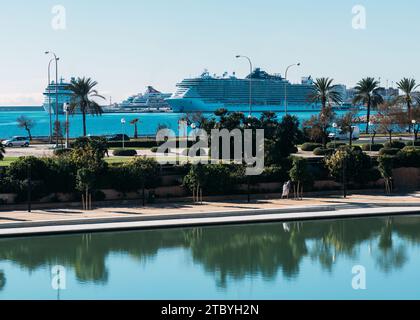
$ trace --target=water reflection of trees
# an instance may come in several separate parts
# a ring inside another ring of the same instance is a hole
[[[14,239],[0,239],[0,261],[11,261],[31,271],[45,266],[49,267],[58,264],[73,268],[78,280],[82,282],[92,282],[105,284],[108,280],[108,272],[105,259],[111,254],[120,254],[127,255],[138,261],[147,261],[156,257],[160,249],[181,248],[189,249],[194,263],[202,265],[207,273],[213,274],[218,286],[225,287],[230,279],[242,279],[250,276],[259,275],[265,279],[272,279],[280,273],[287,280],[298,276],[303,258],[309,258],[319,263],[323,270],[329,271],[333,270],[334,262],[342,257],[357,258],[360,245],[369,241],[375,248],[372,256],[380,270],[386,273],[402,267],[407,261],[406,243],[420,244],[420,218],[400,217],[402,218],[346,220],[281,224],[268,224],[199,228],[129,232]],[[0,270],[0,290],[4,287],[5,275]],[[395,237],[402,237],[406,242],[394,242]]]

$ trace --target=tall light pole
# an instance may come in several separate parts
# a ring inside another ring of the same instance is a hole
[[[295,66],[300,66],[301,64],[302,63],[297,63],[295,64],[290,65],[286,68],[285,75],[285,84],[284,89],[285,89],[284,93],[285,97],[285,113],[287,116],[288,112],[287,95],[287,77],[289,69]]]
[[[56,73],[55,76],[56,80],[55,81],[55,105],[56,121],[56,125],[57,127],[59,122],[58,111],[58,62],[59,58],[57,56],[54,52],[46,51],[45,53],[46,55],[51,54],[54,56],[55,64],[55,68]],[[57,129],[56,132],[56,147],[58,147],[59,141],[59,134]]]
[[[47,88],[48,92],[48,100],[49,116],[50,134],[49,138],[49,142],[51,145],[52,141],[52,119],[51,100],[51,63],[55,60],[54,58],[50,60],[48,66],[48,84]]]
[[[417,121],[413,119],[411,122],[413,126],[413,147],[415,147],[416,137],[415,133],[416,131],[415,124],[416,126]]]
[[[125,133],[124,126],[126,123],[126,119],[124,118],[121,119],[122,133],[123,131],[122,136],[122,148],[125,149]]]
[[[69,117],[70,105],[69,103],[65,103],[64,106],[64,111],[66,115],[66,119],[65,124],[66,135],[65,148],[68,149],[69,147]]]
[[[252,76],[253,68],[251,59],[249,57],[240,55],[237,55],[236,58],[243,58],[248,60],[250,66],[249,91],[249,116],[252,116]]]

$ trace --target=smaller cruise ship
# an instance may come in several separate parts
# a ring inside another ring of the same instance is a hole
[[[62,77],[58,86],[53,80],[45,90],[43,94],[44,96],[44,101],[43,106],[44,110],[48,113],[50,112],[50,106],[51,108],[51,114],[56,114],[57,110],[59,114],[64,114],[64,104],[70,102],[72,93],[67,87],[71,84],[67,82],[66,83]],[[56,108],[56,98],[58,95],[58,110]],[[59,91],[56,93],[56,89]],[[73,80],[74,78],[70,79]]]
[[[139,93],[128,98],[121,103],[116,106],[120,111],[131,112],[169,112],[171,109],[166,99],[170,98],[171,94],[162,93],[151,86],[148,86],[144,94]]]

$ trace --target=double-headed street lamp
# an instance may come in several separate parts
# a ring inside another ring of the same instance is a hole
[[[241,55],[237,55],[236,58],[243,58],[248,60],[250,67],[249,84],[249,116],[252,116],[252,76],[253,68],[251,59],[249,57]]]
[[[285,111],[286,116],[288,113],[287,94],[287,77],[289,69],[295,66],[300,66],[301,64],[302,63],[297,63],[295,64],[290,65],[286,68],[285,75],[285,82],[284,90]]]
[[[56,126],[58,126],[59,119],[58,114],[58,62],[59,58],[57,56],[54,52],[46,51],[45,53],[46,55],[51,54],[55,57],[51,60],[54,61],[55,61],[55,72],[56,70],[55,79],[56,77],[55,84],[55,104],[56,122]],[[59,139],[59,134],[57,129],[56,132],[56,147],[58,147]]]
[[[56,60],[54,58],[50,60],[48,66],[48,84],[47,88],[48,92],[48,99],[49,117],[49,121],[50,131],[49,141],[50,145],[52,142],[53,128],[52,123],[52,119],[51,100],[51,63]],[[60,59],[58,58],[57,58],[58,60]]]

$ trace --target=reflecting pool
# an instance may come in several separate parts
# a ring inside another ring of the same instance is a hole
[[[106,233],[0,239],[0,299],[388,299],[420,299],[420,216],[406,217],[380,218],[291,223],[279,223]]]

